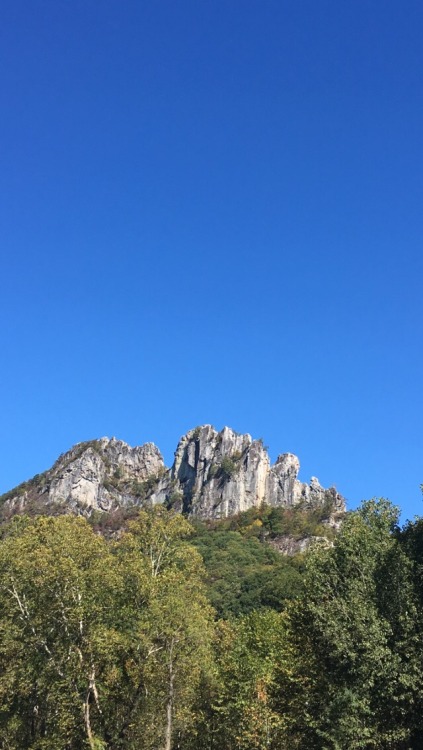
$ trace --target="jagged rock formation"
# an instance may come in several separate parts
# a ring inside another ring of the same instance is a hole
[[[221,518],[261,505],[319,507],[326,503],[331,507],[331,522],[336,526],[339,515],[345,511],[345,500],[332,488],[326,491],[314,477],[308,485],[298,480],[299,462],[297,457],[289,453],[281,454],[272,467],[266,449],[261,440],[252,440],[251,436],[238,434],[226,427],[218,433],[210,424],[190,430],[179,442],[171,469],[166,469],[160,451],[153,443],[133,448],[120,440],[104,438],[77,445],[59,458],[51,469],[4,495],[2,500],[10,509],[21,510],[31,503],[50,505],[64,504],[71,511],[89,514],[94,510],[110,510],[117,507],[148,503],[162,503],[201,518]]]
[[[293,506],[302,503],[307,507],[320,506],[330,499],[335,513],[345,512],[345,500],[332,488],[326,491],[313,476],[309,484],[302,483],[297,479],[300,465],[297,457],[289,453],[280,455],[275,464],[271,467],[268,453],[261,440],[252,440],[251,435],[239,435],[226,426],[220,433],[209,424],[188,432],[179,442],[170,474],[163,477],[151,498],[152,502],[163,502],[173,505],[179,502],[185,511],[202,518],[219,518],[231,515],[265,503],[276,506]]]
[[[6,494],[3,498],[7,506],[20,511],[29,505],[42,503],[49,506],[65,505],[69,510],[88,514],[93,510],[108,511],[119,506],[126,506],[140,503],[147,498],[159,477],[166,471],[161,453],[153,443],[133,448],[121,440],[103,438],[99,440],[76,444],[69,452],[60,456],[50,470],[38,475]]]

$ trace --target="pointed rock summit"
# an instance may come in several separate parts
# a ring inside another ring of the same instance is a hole
[[[302,483],[297,479],[300,466],[298,458],[290,453],[281,454],[272,467],[266,448],[261,440],[253,440],[249,434],[238,434],[228,427],[218,432],[210,425],[204,425],[188,432],[179,442],[175,455],[175,460],[170,473],[163,477],[151,497],[153,503],[159,502],[173,505],[179,502],[183,511],[202,518],[220,518],[233,515],[264,503],[275,506],[293,506],[302,503],[308,507],[320,506],[326,501],[330,501],[337,512],[345,512],[345,500],[332,488],[326,491],[313,476],[309,485]]]
[[[302,505],[309,508],[319,507],[326,503],[330,507],[334,524],[337,517],[345,511],[345,501],[334,488],[324,489],[314,476],[308,485],[298,480],[299,459],[291,453],[283,453],[272,466],[262,440],[253,440],[249,434],[238,434],[228,427],[218,432],[209,424],[191,430],[179,440],[173,465],[169,470],[165,467],[161,453],[153,443],[132,448],[121,440],[105,438],[78,444],[65,454],[59,457],[51,469],[3,495],[3,504],[13,512],[19,512],[32,505],[64,506],[71,511],[88,515],[94,510],[108,511],[124,506],[161,503],[200,518],[224,518],[263,504],[286,507]]]

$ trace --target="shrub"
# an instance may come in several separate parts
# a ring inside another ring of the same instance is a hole
[[[228,479],[232,477],[236,471],[237,467],[236,464],[230,457],[224,456],[221,462],[220,469],[220,473],[222,477]]]

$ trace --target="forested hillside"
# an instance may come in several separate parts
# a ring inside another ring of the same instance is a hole
[[[358,511],[348,514],[338,534],[315,544],[306,554],[288,558],[268,544],[280,534],[322,536],[322,517],[262,507],[223,521],[189,523],[183,516],[158,507],[135,512],[119,531],[107,527],[105,516],[88,520],[71,516],[29,518],[17,516],[3,527],[0,548],[0,746],[6,750],[264,750],[348,750],[419,750],[423,745],[423,520],[417,520],[399,529],[396,509],[383,500],[366,502]]]

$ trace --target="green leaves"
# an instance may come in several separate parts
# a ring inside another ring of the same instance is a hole
[[[0,547],[0,746],[8,750],[298,750],[418,750],[423,744],[423,665],[423,526],[419,520],[399,531],[396,510],[385,500],[365,503],[359,511],[349,514],[333,546],[325,543],[306,556],[305,582],[299,587],[300,569],[260,542],[255,535],[261,524],[281,521],[269,509],[261,519],[250,515],[237,531],[221,528],[207,533],[201,526],[193,539],[191,525],[183,517],[160,508],[140,512],[117,539],[110,541],[93,532],[85,520],[69,517],[14,520],[4,532]],[[229,616],[215,624],[210,595]],[[207,596],[202,555],[206,563],[209,592]]]
[[[309,556],[304,604],[292,613],[292,634],[297,652],[295,669],[311,675],[307,693],[307,708],[298,719],[299,732],[309,728],[315,747],[338,748],[402,747],[412,731],[406,714],[411,712],[418,688],[415,671],[409,664],[419,627],[409,565],[392,532],[396,528],[397,512],[390,504],[383,500],[366,502],[359,511],[349,515],[333,548],[319,549]]]
[[[302,591],[302,576],[295,561],[282,555],[254,537],[243,535],[238,531],[233,531],[219,527],[214,530],[208,530],[198,524],[192,542],[203,557],[207,575],[206,579],[209,597],[219,616],[226,618],[247,614],[257,609],[266,608],[283,609],[287,601],[300,595]]]
[[[142,514],[118,543],[109,543],[93,532],[84,520],[71,517],[49,518],[14,523],[0,547],[0,668],[0,741],[5,747],[43,749],[112,748],[153,747],[166,732],[169,695],[169,669],[173,668],[170,733],[185,727],[196,687],[206,666],[212,627],[212,612],[202,589],[202,563],[198,553],[182,540],[191,532],[187,521],[160,510]]]
[[[104,540],[94,536],[85,521],[71,517],[43,518],[14,528],[0,547],[0,560],[2,620],[2,656],[8,664],[6,680],[1,680],[4,711],[0,730],[8,741],[12,728],[22,747],[54,747],[74,736],[74,742],[94,739],[93,725],[102,723],[102,714],[97,683],[110,657],[106,644],[115,627],[114,602],[119,593],[119,577],[115,571],[111,554]],[[22,641],[26,648],[20,652],[18,645]]]

